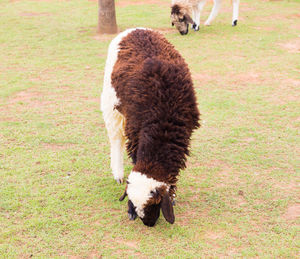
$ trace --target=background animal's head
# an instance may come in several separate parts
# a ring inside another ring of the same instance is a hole
[[[173,4],[171,8],[171,20],[172,26],[175,26],[178,31],[183,35],[186,35],[188,32],[189,24],[195,25],[192,19],[189,14],[188,10],[189,9],[177,4]]]
[[[155,225],[156,222],[160,215],[160,208],[165,218],[169,223],[173,224],[175,220],[172,201],[169,194],[167,185],[163,183],[147,177],[147,176],[138,172],[131,172],[128,178],[127,185],[124,194],[121,196],[120,201],[124,199],[128,194],[128,214],[130,220],[134,220],[137,216],[140,217],[144,224],[151,227]]]

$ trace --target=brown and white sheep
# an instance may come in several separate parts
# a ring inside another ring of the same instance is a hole
[[[134,166],[128,177],[125,191],[120,200],[124,199],[128,194],[128,213],[131,220],[139,216],[145,225],[153,226],[157,220],[161,209],[166,220],[172,224],[175,220],[172,201],[175,195],[177,178],[180,170],[184,168],[192,132],[199,126],[199,113],[190,73],[187,65],[182,57],[166,39],[160,34],[151,30],[140,28],[126,30],[120,34],[110,43],[105,70],[104,85],[101,100],[101,106],[111,146],[111,166],[114,177],[118,182],[123,182],[123,153],[125,146],[125,139],[128,154],[131,158]]]

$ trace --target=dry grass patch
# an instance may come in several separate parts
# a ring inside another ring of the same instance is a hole
[[[289,206],[286,212],[283,216],[283,219],[290,221],[291,220],[295,220],[299,218],[300,216],[300,204],[297,204]]]
[[[300,34],[298,38],[297,38],[284,43],[279,43],[280,46],[288,52],[291,53],[300,53]]]

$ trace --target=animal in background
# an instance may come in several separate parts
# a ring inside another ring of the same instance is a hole
[[[206,4],[207,0],[172,0],[171,13],[171,21],[173,26],[175,26],[178,31],[183,35],[188,34],[189,23],[195,31],[199,31],[201,13],[205,4]],[[221,5],[221,0],[214,0],[213,8],[208,18],[204,24],[208,26],[213,20],[217,15],[220,9]],[[236,26],[237,24],[239,12],[239,4],[240,0],[232,0],[233,7],[232,26]]]

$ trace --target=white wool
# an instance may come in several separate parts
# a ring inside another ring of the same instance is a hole
[[[111,42],[109,46],[107,58],[105,68],[104,80],[103,89],[101,97],[101,109],[108,132],[110,136],[118,135],[118,130],[123,130],[124,124],[124,119],[123,115],[118,112],[114,107],[119,104],[120,100],[117,98],[115,90],[112,85],[111,78],[114,66],[117,60],[119,51],[119,45],[123,38],[133,31],[139,29],[145,29],[143,28],[131,28],[133,29],[128,29],[117,35]]]
[[[125,135],[124,131],[125,125],[125,119],[123,115],[114,107],[120,103],[120,102],[112,85],[111,78],[114,66],[117,60],[120,48],[119,44],[128,34],[137,29],[144,29],[142,28],[131,28],[133,29],[128,29],[121,33],[111,41],[108,52],[105,69],[103,89],[101,97],[101,109],[107,130],[110,141],[111,147],[111,166],[114,177],[117,181],[122,182],[124,173],[123,172],[123,156],[125,145]]]
[[[116,131],[117,128],[123,128],[118,124],[120,124],[123,116],[116,110],[115,111],[114,107],[119,104],[119,100],[116,95],[115,89],[112,86],[111,77],[115,63],[116,63],[119,51],[119,45],[123,38],[127,36],[131,32],[136,29],[129,29],[119,34],[119,35],[111,41],[108,52],[105,68],[103,91],[101,97],[101,108],[106,126],[109,133]]]

